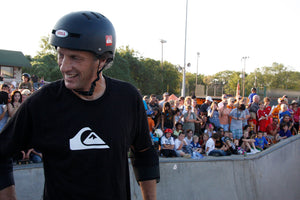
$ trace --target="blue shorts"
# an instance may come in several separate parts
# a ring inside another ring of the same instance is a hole
[[[233,135],[233,139],[238,139],[239,140],[243,135],[243,130],[241,129],[234,129],[236,130],[231,130],[231,131]]]
[[[224,124],[226,125],[220,124],[220,127],[224,129],[224,131],[229,131],[229,124]]]

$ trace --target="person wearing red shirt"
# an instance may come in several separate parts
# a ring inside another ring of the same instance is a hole
[[[267,127],[267,135],[266,139],[267,139],[269,143],[273,144],[277,142],[276,141],[275,139],[277,134],[280,130],[280,128],[279,121],[277,117],[273,117],[272,123],[270,123]]]

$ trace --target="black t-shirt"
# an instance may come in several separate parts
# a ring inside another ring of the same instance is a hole
[[[39,149],[43,154],[45,178],[45,199],[73,199],[84,200],[91,199],[130,199],[130,189],[128,165],[128,149],[132,144],[136,151],[148,148],[152,145],[149,133],[146,115],[141,97],[136,89],[130,84],[105,77],[106,83],[106,89],[103,95],[99,99],[91,101],[82,100],[71,91],[66,88],[62,80],[45,86],[25,101],[0,135],[0,158],[29,147]]]

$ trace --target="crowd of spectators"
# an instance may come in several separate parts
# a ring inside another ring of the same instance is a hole
[[[15,82],[1,84],[0,93],[0,132],[9,120],[18,110],[22,103],[36,90],[43,85],[43,82],[37,82],[37,77],[33,75],[32,77],[27,73],[22,73],[22,82],[17,86]],[[13,158],[16,163],[32,163],[30,162],[37,163],[42,162],[42,154],[37,150],[32,148],[28,148],[16,153]]]
[[[167,92],[163,94],[163,98],[160,102],[155,95],[144,96],[143,100],[148,117],[149,127],[150,133],[156,148],[160,156],[167,157],[191,157],[196,159],[203,158],[203,156],[226,156],[234,154],[255,154],[264,150],[274,144],[284,139],[292,136],[298,134],[299,128],[299,124],[300,108],[298,108],[298,102],[294,100],[289,104],[288,99],[285,95],[282,97],[278,98],[278,105],[270,106],[270,98],[266,97],[261,101],[259,95],[256,94],[256,89],[252,88],[251,93],[248,98],[243,98],[238,95],[234,98],[223,94],[221,101],[214,101],[211,96],[206,96],[204,104],[198,105],[196,97],[187,96],[174,99],[169,99],[169,95]]]

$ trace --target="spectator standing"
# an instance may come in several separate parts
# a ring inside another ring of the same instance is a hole
[[[184,118],[183,128],[185,132],[189,129],[191,129],[194,133],[195,129],[195,122],[198,122],[195,113],[192,112],[192,108],[193,107],[189,106],[185,109],[187,109],[187,112],[185,113],[183,118]]]
[[[172,110],[169,102],[165,102],[163,106],[162,114],[161,119],[162,117],[162,122],[161,127],[163,131],[168,128],[173,130],[175,125],[175,120],[174,111]]]
[[[200,110],[200,115],[203,116],[203,115],[207,116],[208,110],[213,101],[211,97],[209,96],[207,96],[205,102],[201,105]]]
[[[7,103],[8,105],[8,94],[7,92],[2,90],[1,92],[0,90],[0,132],[6,124],[8,120],[9,117],[8,112]]]
[[[34,73],[31,78],[33,83],[33,88],[34,90],[38,90],[39,86],[38,78]]]
[[[251,105],[253,102],[253,98],[256,94],[257,96],[256,92],[256,88],[251,88],[251,92],[249,96],[248,95],[249,103],[248,105]]]
[[[152,94],[151,93],[150,98],[148,105],[153,112],[155,108],[159,109],[159,104],[158,106],[156,95]]]
[[[274,108],[272,112],[272,116],[273,118],[276,117],[279,119],[279,113],[281,109],[281,105],[284,101],[284,99],[280,98],[278,98],[278,105],[275,107]]]
[[[228,98],[226,94],[223,94],[222,97],[222,101],[218,103],[218,109],[220,109],[224,107],[224,105],[225,103],[227,107],[228,99]]]
[[[267,125],[268,119],[268,114],[266,112],[263,102],[260,102],[259,105],[259,110],[257,111],[258,125],[258,131],[266,132]]]
[[[169,94],[170,93],[166,92],[163,94],[163,98],[159,103],[159,107],[162,109],[164,105],[165,102],[168,102],[169,98]]]
[[[31,83],[30,80],[31,77],[30,74],[26,73],[23,73],[22,76],[22,81],[19,85],[19,90],[22,91],[24,89],[30,89],[28,90],[33,91],[33,88]]]
[[[294,128],[295,128],[297,132],[295,133],[296,135],[298,131],[299,133],[299,124],[300,112],[300,108],[298,106],[298,102],[295,100],[293,100],[291,104],[292,104],[292,108],[294,115],[293,113]]]
[[[20,91],[16,90],[14,91],[13,91],[11,95],[12,99],[10,103],[9,102],[7,109],[8,107],[8,111],[9,117],[13,117],[13,116],[16,112],[20,106],[22,102],[22,95]]]
[[[259,108],[259,103],[260,99],[258,95],[254,95],[253,98],[253,102],[252,102],[250,107],[249,112],[253,112],[253,113],[257,114],[257,112]]]
[[[213,102],[211,105],[211,109],[208,112],[209,122],[214,124],[214,125],[217,130],[220,126],[220,123],[219,114],[217,102]]]
[[[227,107],[227,102],[223,102],[223,106],[220,108],[219,109],[219,116],[220,128],[221,126],[224,130],[225,131],[229,131],[229,124],[230,122],[229,115],[231,111],[231,109]]]
[[[232,110],[229,115],[232,118],[230,126],[230,130],[233,134],[233,136],[234,140],[238,140],[242,137],[243,133],[242,121],[245,119],[245,114],[244,109],[245,111],[245,106],[244,104],[240,104],[239,107]]]

